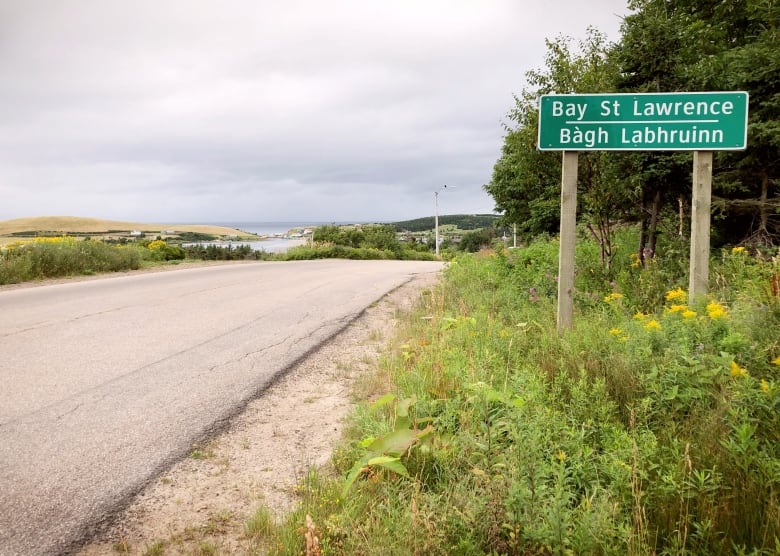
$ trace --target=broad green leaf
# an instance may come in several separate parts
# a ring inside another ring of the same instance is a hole
[[[505,403],[506,402],[505,397],[503,394],[492,388],[487,388],[485,391],[486,400],[490,402],[497,401]]]
[[[411,419],[407,416],[397,416],[394,426],[394,429],[411,429],[412,423]]]
[[[397,398],[393,393],[388,393],[378,399],[370,405],[371,410],[375,410],[385,406],[392,402]]]
[[[367,463],[368,459],[368,456],[364,456],[355,463],[351,469],[348,475],[344,486],[342,490],[341,497],[345,498],[352,485],[353,485],[357,478],[364,469],[364,467]]]
[[[415,431],[408,429],[397,429],[378,438],[368,447],[369,451],[375,454],[403,454],[416,440],[416,435]]]
[[[367,463],[368,465],[373,466],[382,467],[405,477],[409,477],[409,473],[405,467],[400,461],[399,458],[384,456],[381,456],[370,459]]]
[[[376,439],[375,437],[371,436],[372,437],[367,437],[362,440],[357,444],[362,448],[366,448],[372,444]]]

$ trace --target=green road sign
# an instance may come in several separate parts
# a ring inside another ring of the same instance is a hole
[[[686,93],[628,94],[541,95],[540,110],[538,141],[538,150],[578,151],[597,150],[659,150],[663,151],[702,150],[741,150],[746,148],[747,136],[748,92],[693,92]]]

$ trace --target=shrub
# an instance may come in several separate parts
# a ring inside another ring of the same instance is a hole
[[[184,249],[178,246],[168,244],[162,240],[156,240],[151,242],[147,245],[147,249],[151,252],[151,260],[160,261],[183,260],[186,256]]]
[[[484,229],[471,231],[464,233],[458,245],[458,249],[462,251],[472,252],[476,252],[484,248],[490,247],[496,235],[494,228],[486,228]]]
[[[13,245],[0,252],[0,284],[16,283],[25,281],[98,272],[122,271],[140,268],[141,257],[137,249],[126,247],[114,247],[97,240],[80,240],[68,237],[57,238],[39,238],[32,242]]]

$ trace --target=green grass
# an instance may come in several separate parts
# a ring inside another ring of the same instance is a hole
[[[269,510],[264,507],[260,507],[255,512],[247,521],[245,525],[245,535],[249,538],[261,540],[269,537],[273,531],[274,525],[273,519]]]
[[[39,238],[32,242],[12,244],[0,250],[0,285],[50,278],[78,275],[87,275],[99,272],[112,272],[136,269],[140,267],[145,256],[152,259],[152,253],[142,247],[118,247],[94,240],[81,240],[69,237]]]
[[[284,253],[272,254],[253,250],[247,246],[230,247],[204,246],[190,246],[185,249],[162,240],[134,242],[126,245],[114,245],[98,240],[59,236],[11,243],[0,248],[0,285],[71,276],[132,270],[147,266],[163,264],[176,264],[185,258],[200,260],[279,260],[284,261],[329,258],[358,259],[362,260],[377,259],[431,260],[435,258],[432,253],[399,246],[396,250],[323,244],[295,247]]]
[[[165,552],[165,543],[161,541],[158,541],[147,547],[143,554],[145,556],[162,556]]]
[[[557,242],[543,239],[521,250],[460,257],[451,263],[441,286],[427,293],[379,366],[373,386],[384,385],[384,392],[365,393],[373,403],[361,403],[352,415],[349,438],[333,457],[336,479],[310,473],[301,486],[302,506],[266,538],[270,553],[293,554],[303,551],[301,529],[307,514],[313,518],[325,554],[776,554],[780,546],[780,298],[772,286],[780,281],[780,262],[726,249],[712,257],[710,298],[688,304],[680,287],[686,284],[684,250],[670,242],[645,269],[631,263],[632,232],[625,230],[611,274],[601,268],[591,243],[580,241],[578,256],[575,329],[559,335],[556,328]]]
[[[316,244],[312,246],[305,245],[293,247],[286,252],[272,255],[274,260],[306,260],[326,258],[334,258],[364,260],[379,260],[390,259],[413,260],[435,260],[434,254],[427,251],[418,251],[411,249],[401,249],[397,251],[387,250],[370,247],[351,247],[342,245]]]

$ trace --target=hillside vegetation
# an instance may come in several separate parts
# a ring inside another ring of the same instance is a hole
[[[496,215],[440,215],[439,220],[439,226],[453,226],[461,230],[473,230],[493,227],[499,217]],[[411,220],[395,222],[392,224],[398,232],[408,231],[413,232],[429,231],[435,229],[435,218],[431,216]]]
[[[688,301],[685,251],[682,241],[665,242],[661,255],[645,268],[633,254],[638,228],[619,231],[613,275],[609,276],[598,258],[599,244],[591,240],[578,243],[575,330],[559,335],[556,330],[557,241],[542,238],[521,249],[460,256],[449,265],[441,286],[424,295],[419,308],[405,323],[373,378],[367,379],[356,396],[363,401],[351,416],[352,432],[334,457],[335,477],[313,470],[301,481],[302,505],[284,524],[273,525],[263,507],[257,511],[268,527],[254,541],[272,554],[301,554],[305,545],[304,531],[317,536],[324,554],[529,555],[776,554],[780,548],[780,284],[780,259],[736,247],[713,254],[709,297]]]

